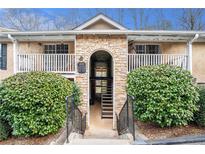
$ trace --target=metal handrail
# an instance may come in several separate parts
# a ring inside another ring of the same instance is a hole
[[[118,135],[121,135],[127,133],[131,133],[133,137],[134,141],[135,139],[135,130],[134,117],[133,104],[133,100],[135,99],[131,98],[133,97],[127,96],[127,99],[120,112],[118,113],[120,114],[115,113],[116,115],[117,127]]]
[[[74,97],[72,96],[66,96],[66,127],[67,131],[65,132],[67,132],[66,136],[67,138],[67,142],[69,142],[68,139],[70,133],[73,132],[74,132],[84,135],[86,128],[86,117],[87,113],[83,114],[74,102]],[[70,109],[69,106],[69,102],[70,104]],[[70,128],[69,126],[70,123]]]

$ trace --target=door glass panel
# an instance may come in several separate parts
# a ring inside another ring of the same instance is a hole
[[[96,94],[97,94],[101,93],[101,87],[96,87]]]
[[[101,86],[101,80],[96,80],[96,86]]]

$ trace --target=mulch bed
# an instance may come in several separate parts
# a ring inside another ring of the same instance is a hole
[[[186,135],[205,135],[205,127],[200,127],[194,124],[190,124],[186,126],[174,127],[166,128],[162,128],[152,123],[146,123],[138,121],[135,121],[140,130],[139,131],[149,139],[152,140],[160,139],[164,139],[174,137],[178,137]]]
[[[66,128],[63,128],[58,131],[58,132],[54,134],[50,134],[45,136],[37,137],[14,137],[12,136],[6,140],[2,141],[0,141],[0,145],[47,145],[51,143],[51,142],[59,137],[64,130]]]

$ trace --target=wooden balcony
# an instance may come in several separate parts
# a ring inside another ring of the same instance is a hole
[[[75,73],[75,54],[17,54],[17,72],[21,72],[38,71],[42,71],[60,73]]]
[[[128,70],[129,72],[140,67],[150,65],[154,65],[167,64],[177,66],[179,66],[185,69],[188,69],[188,55],[184,54],[128,54]]]

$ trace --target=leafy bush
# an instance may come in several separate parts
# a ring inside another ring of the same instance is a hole
[[[0,141],[4,140],[8,138],[11,132],[11,129],[7,122],[1,119],[0,120]]]
[[[75,93],[75,99],[79,100],[79,90],[74,83],[63,77],[59,75],[54,73],[38,72],[30,72],[28,73],[20,73],[14,76],[8,78],[2,82],[2,86],[0,89],[0,98],[2,98],[2,102],[0,105],[0,114],[3,118],[9,122],[13,129],[12,134],[16,136],[44,135],[58,131],[64,124],[66,115],[65,108],[65,97],[74,93]]]
[[[133,96],[137,99],[134,102],[135,111],[134,112],[136,118],[142,121],[148,122],[153,122],[157,124],[162,127],[169,126],[187,125],[189,121],[193,120],[194,112],[198,110],[197,102],[199,95],[197,89],[197,87],[193,84],[192,79],[193,79],[189,71],[181,69],[183,68],[166,65],[158,65],[156,66],[150,66],[142,67],[128,74],[128,81],[127,79],[128,86],[127,90],[129,95]]]
[[[199,110],[200,111],[196,112],[195,120],[198,125],[201,126],[205,127],[205,87],[200,87],[199,91],[199,95],[200,95],[198,103],[199,105]]]

